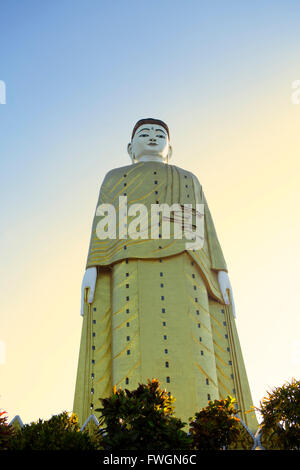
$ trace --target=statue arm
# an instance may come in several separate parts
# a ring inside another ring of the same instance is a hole
[[[219,272],[218,270],[218,279],[219,285],[225,304],[228,305],[231,303],[234,318],[236,318],[235,306],[234,301],[232,289],[228,273],[225,271],[220,270]]]
[[[81,316],[85,315],[84,314],[84,305],[87,301],[87,303],[92,303],[94,299],[95,290],[97,278],[97,266],[88,266],[87,264],[86,270],[83,277],[81,288]],[[98,200],[96,210],[100,203],[106,202],[108,201],[104,201],[107,197],[104,191],[105,186],[107,181],[109,180],[109,176],[111,175],[112,171],[107,173],[101,186]],[[94,218],[92,229],[89,251],[90,252],[93,241],[93,236],[95,220],[95,215]],[[89,253],[88,256],[89,259]]]
[[[231,302],[234,317],[236,318],[235,308],[233,294],[226,263],[217,235],[212,217],[201,185],[197,177],[193,175],[194,184],[196,196],[196,201],[204,204],[204,210],[206,226],[206,231],[208,240],[208,244],[211,260],[211,269],[217,273],[219,286],[224,302],[228,306]]]
[[[86,269],[82,282],[81,291],[81,316],[85,315],[84,314],[84,305],[87,299],[88,304],[93,302],[96,284],[97,276],[97,267],[90,267]],[[88,297],[86,300],[87,294],[88,292]]]

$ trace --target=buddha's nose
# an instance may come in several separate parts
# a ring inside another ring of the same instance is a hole
[[[156,142],[156,138],[150,138],[151,143],[152,142]]]

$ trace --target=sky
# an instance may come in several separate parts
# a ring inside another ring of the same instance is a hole
[[[17,414],[27,423],[72,409],[81,331],[80,297],[93,217],[102,180],[110,169],[131,164],[126,150],[134,124],[142,117],[157,117],[169,125],[173,152],[171,163],[194,173],[204,189],[227,264],[234,295],[237,316],[236,323],[255,407],[270,389],[300,376],[299,258],[299,240],[300,104],[292,98],[293,84],[300,79],[299,43],[300,39],[299,19],[300,3],[296,0],[230,0],[224,1],[178,0],[43,0],[0,0],[0,81],[6,85],[6,104],[0,104],[0,300],[0,408],[8,411],[9,421]]]

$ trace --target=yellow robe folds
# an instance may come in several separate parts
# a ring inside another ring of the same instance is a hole
[[[133,388],[150,378],[158,378],[176,399],[175,414],[186,421],[211,399],[224,398],[228,395],[236,396],[244,423],[254,431],[257,427],[255,414],[245,414],[253,404],[231,307],[224,305],[217,278],[218,270],[228,271],[208,206],[199,181],[193,174],[178,167],[157,162],[142,162],[115,169],[107,174],[102,185],[97,206],[106,203],[114,205],[118,217],[120,196],[127,196],[128,206],[137,203],[143,204],[151,214],[151,204],[191,204],[195,210],[197,203],[204,203],[204,245],[202,249],[186,250],[187,239],[162,239],[99,239],[96,232],[97,225],[101,217],[95,214],[86,268],[96,266],[98,271],[94,303],[85,306],[74,403],[74,412],[78,413],[81,424],[100,404],[99,398],[107,397],[115,386]],[[171,217],[171,227],[176,221]]]

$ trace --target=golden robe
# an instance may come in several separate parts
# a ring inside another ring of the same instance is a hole
[[[97,235],[97,225],[101,217],[95,214],[86,268],[96,266],[98,274],[93,304],[85,304],[74,404],[74,412],[78,413],[81,424],[100,404],[99,399],[110,395],[114,386],[132,389],[152,378],[157,378],[176,399],[175,414],[186,422],[210,400],[224,398],[228,395],[236,397],[243,421],[253,431],[257,429],[255,413],[246,414],[253,404],[231,307],[225,305],[218,285],[217,272],[227,268],[208,206],[200,184],[195,175],[176,166],[157,162],[141,162],[112,170],[106,176],[101,187],[97,207],[107,202],[115,207],[117,216],[119,211],[119,196],[126,196],[128,205],[139,203],[146,207],[150,216],[152,204],[191,204],[193,208],[193,225],[195,225],[196,204],[204,204],[204,246],[200,249],[186,249],[186,244],[192,241],[185,238],[155,239],[99,239]],[[175,216],[170,218],[171,226],[177,223]]]

